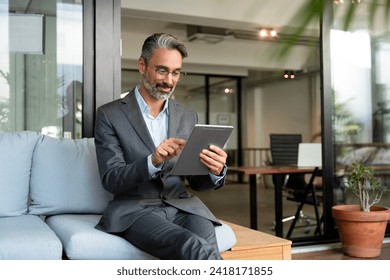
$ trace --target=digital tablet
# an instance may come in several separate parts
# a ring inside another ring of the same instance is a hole
[[[199,154],[202,149],[207,149],[211,145],[215,145],[221,148],[223,148],[227,141],[233,129],[233,126],[211,125],[206,125],[196,124],[193,129],[183,149],[180,154],[176,163],[172,170],[172,175],[178,175],[182,176],[189,175],[205,175],[209,173],[209,171],[207,167],[200,162]]]

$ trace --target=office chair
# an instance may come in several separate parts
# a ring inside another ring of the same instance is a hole
[[[287,234],[287,238],[291,238],[290,237],[297,221],[302,214],[303,205],[308,204],[313,205],[315,212],[316,223],[316,227],[315,234],[322,234],[321,230],[321,226],[323,218],[320,218],[318,207],[320,203],[318,192],[320,191],[322,194],[322,186],[319,186],[318,190],[314,182],[316,177],[322,175],[322,149],[320,143],[300,143],[298,149],[298,161],[297,163],[298,167],[313,167],[314,169],[304,191],[300,190],[301,194],[299,195],[300,199],[295,215],[289,230]]]
[[[312,195],[309,191],[314,182],[315,176],[312,176],[307,184],[305,178],[305,174],[289,174],[285,177],[283,189],[287,194],[287,200],[298,202],[298,206],[296,214],[283,219],[282,222],[293,221],[291,225],[287,236],[290,237],[297,221],[300,220],[304,222],[307,228],[305,232],[310,232],[311,218],[305,215],[302,210],[304,204],[311,204],[315,203],[317,208],[318,200],[314,199]],[[270,134],[270,148],[272,161],[272,165],[297,165],[298,161],[298,156],[299,146],[302,141],[302,137],[301,134]],[[320,233],[317,225],[316,233]],[[316,169],[314,173],[318,174],[318,169]],[[275,178],[273,175],[273,180],[275,183]]]

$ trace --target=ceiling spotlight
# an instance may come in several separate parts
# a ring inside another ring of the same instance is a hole
[[[273,37],[277,37],[277,32],[275,30],[271,30],[270,32],[270,36]]]
[[[260,38],[261,37],[267,37],[268,35],[268,33],[266,29],[263,29],[259,31]]]
[[[334,2],[334,4],[340,5],[338,4],[342,4],[345,2],[342,0],[336,0],[332,1]],[[353,4],[358,4],[362,1],[360,0],[351,0],[350,2]]]
[[[295,72],[291,70],[285,70],[284,73],[283,77],[286,79],[294,79],[296,76]]]
[[[224,91],[226,94],[232,94],[234,92],[232,88],[225,88]]]
[[[276,38],[277,36],[277,32],[273,29],[266,29],[264,28],[260,30],[259,31],[258,33],[261,38],[267,39],[272,38]]]

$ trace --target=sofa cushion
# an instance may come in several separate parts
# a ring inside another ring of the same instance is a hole
[[[40,217],[32,215],[25,215],[21,216],[0,218],[0,259],[7,260],[38,260],[61,259],[63,251],[61,242],[58,238],[45,222]]]
[[[48,218],[46,221],[63,243],[64,251],[69,259],[85,259],[89,260],[96,259],[133,259],[137,260],[152,259],[156,258],[142,251],[124,239],[120,237],[100,231],[94,228],[100,219],[102,215],[57,215]],[[235,236],[231,228],[227,225],[223,224],[222,226],[216,226],[216,234],[220,253],[229,249],[237,242]]]
[[[7,133],[0,133],[0,217],[16,216],[26,214],[28,202],[29,186],[31,167],[31,161],[33,153],[37,140],[40,136],[37,132],[21,131],[23,132]]]
[[[100,219],[102,215],[57,215],[47,218],[46,222],[59,237],[63,245],[65,254],[69,259],[82,260],[94,260],[101,259],[105,260],[126,259],[136,259],[140,260],[155,259],[154,257],[140,250],[121,237],[103,232],[94,228]]]
[[[78,139],[61,139],[44,136],[37,144],[33,157],[30,190],[31,203],[29,209],[29,214],[42,215],[49,215],[67,213],[88,213],[99,214],[103,212],[112,195],[103,189],[98,171],[94,139],[90,138]]]

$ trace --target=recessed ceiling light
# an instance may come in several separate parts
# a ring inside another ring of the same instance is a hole
[[[263,29],[259,31],[260,38],[261,37],[267,37],[268,33],[266,29]]]

